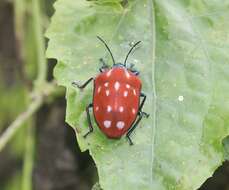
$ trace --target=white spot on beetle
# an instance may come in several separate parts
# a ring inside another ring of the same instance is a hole
[[[125,70],[125,74],[127,78],[130,78],[130,75],[127,70]]]
[[[107,120],[106,119],[103,123],[105,128],[110,128],[111,124],[111,121]]]
[[[108,78],[111,74],[112,70],[109,70],[106,75]]]
[[[118,91],[119,87],[120,87],[120,83],[116,81],[114,85],[115,90]]]
[[[130,86],[129,84],[128,84],[126,84],[126,88],[128,88],[129,90]]]
[[[112,108],[109,104],[107,107],[107,112],[111,112]]]
[[[118,121],[116,124],[116,127],[119,129],[123,129],[125,125],[126,124],[122,121]]]
[[[128,91],[124,91],[124,95],[123,93],[124,97],[127,97],[128,93]]]
[[[106,90],[105,94],[106,92],[106,96],[109,96],[110,92],[109,90]]]
[[[135,114],[136,112],[136,111],[133,107],[132,109],[132,113]]]
[[[109,83],[107,82],[103,85],[106,87],[108,87]]]
[[[101,86],[99,86],[97,90],[97,93],[100,93],[101,90]]]
[[[134,90],[133,88],[133,92],[135,96],[137,95],[136,92],[135,88]]]
[[[99,109],[98,105],[97,107],[96,105],[95,111],[98,111]]]
[[[119,109],[120,112],[123,112],[124,111],[124,107],[122,106],[120,106]]]

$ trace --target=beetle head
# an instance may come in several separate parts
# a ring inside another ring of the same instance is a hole
[[[126,69],[135,75],[139,75],[139,72],[133,68],[134,66],[134,64],[130,64],[130,67],[128,67],[122,63],[116,63],[114,64],[113,64],[112,68],[117,68],[118,67],[124,69]]]
[[[121,63],[116,63],[114,64],[113,64],[112,68],[121,67],[125,68],[125,65]]]
[[[141,41],[136,42],[131,48],[128,52],[124,61],[124,63],[116,63],[112,53],[110,49],[106,43],[101,37],[97,36],[97,37],[105,46],[109,52],[111,56],[113,63],[113,64],[112,68],[117,67],[122,67],[128,70],[134,74],[137,75],[140,73],[133,68],[134,66],[134,64],[130,64],[129,68],[127,65],[127,60],[129,56],[132,51]],[[101,71],[107,69],[108,69],[107,65],[105,69],[104,65],[101,69]]]

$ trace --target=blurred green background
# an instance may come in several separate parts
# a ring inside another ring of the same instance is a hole
[[[57,89],[58,93],[44,98],[44,102],[32,117],[28,120],[17,130],[8,143],[0,152],[0,190],[11,190],[48,189],[91,189],[96,178],[94,165],[88,153],[80,153],[79,149],[76,143],[75,138],[74,131],[64,123],[65,111],[64,89]],[[18,115],[24,112],[33,100],[34,92],[39,89],[38,85],[40,72],[39,68],[42,61],[47,65],[45,77],[48,81],[53,81],[52,70],[55,64],[55,60],[44,60],[44,50],[47,42],[43,34],[49,23],[50,17],[54,11],[52,7],[53,0],[46,1],[44,0],[21,0],[9,1],[5,0],[0,2],[0,134],[2,135],[6,128],[16,119]]]
[[[76,143],[74,131],[64,122],[65,112],[65,107],[64,90],[56,86],[52,76],[52,70],[55,64],[55,60],[45,60],[45,49],[47,41],[44,37],[44,31],[48,26],[50,21],[50,17],[54,12],[52,5],[55,0],[1,0],[0,3],[0,134],[3,134],[6,129],[18,115],[24,112],[34,100],[37,91],[39,91],[39,83],[44,82],[54,84],[55,92],[43,96],[42,103],[37,108],[34,113],[14,134],[7,145],[0,150],[0,190],[29,190],[33,189],[40,190],[84,190],[91,189],[94,183],[98,180],[95,166],[88,153],[81,153]],[[229,163],[225,162],[215,173],[213,177],[207,180],[200,189],[203,190],[229,190]]]

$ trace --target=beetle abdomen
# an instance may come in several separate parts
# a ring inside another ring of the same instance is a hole
[[[95,80],[94,86],[93,109],[94,114],[96,121],[100,128],[108,137],[113,138],[117,138],[122,136],[132,125],[136,118],[138,112],[140,92],[141,88],[141,83],[138,78],[122,68],[115,68],[110,70],[99,75]]]

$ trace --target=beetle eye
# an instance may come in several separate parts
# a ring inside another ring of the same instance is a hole
[[[110,67],[102,67],[98,70],[101,72],[104,72],[110,69],[108,68]]]
[[[137,70],[133,69],[128,69],[130,72],[137,76],[138,74],[139,76],[139,72]]]
[[[103,65],[99,70],[100,72],[104,72],[109,69],[109,66],[107,65]]]
[[[138,74],[139,76],[139,72],[137,71],[132,72],[137,76]]]

